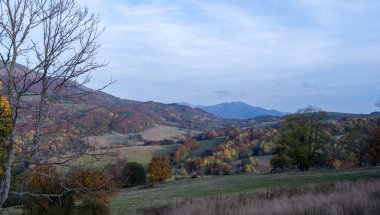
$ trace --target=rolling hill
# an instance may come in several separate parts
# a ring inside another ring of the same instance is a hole
[[[64,91],[61,100],[52,105],[51,110],[54,114],[49,121],[49,126],[53,128],[57,126],[72,128],[88,128],[96,125],[99,129],[93,130],[92,135],[97,135],[113,131],[117,132],[121,134],[136,133],[160,125],[173,127],[188,130],[204,131],[222,127],[244,127],[249,126],[254,122],[232,119],[223,119],[200,109],[178,104],[165,104],[151,101],[147,102],[142,102],[122,99],[101,91],[97,92],[75,82],[70,82]],[[28,91],[29,95],[24,97],[23,101],[28,106],[33,106],[37,105],[39,99],[38,95],[41,90],[41,83],[36,83]],[[65,97],[65,95],[82,94],[86,92],[95,92],[86,97],[76,98]],[[0,78],[5,84],[7,77],[2,65],[0,65]],[[18,70],[21,74],[29,69],[19,64]],[[30,73],[31,79],[38,77],[38,74]],[[26,117],[29,113],[25,113],[22,117]],[[55,81],[52,86],[54,88]]]

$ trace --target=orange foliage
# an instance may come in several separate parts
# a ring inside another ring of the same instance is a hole
[[[116,186],[111,175],[108,171],[95,169],[82,169],[75,171],[71,174],[70,187],[77,189],[77,193],[73,195],[76,200],[93,200],[95,199],[102,203],[108,203],[110,197],[116,193]]]
[[[198,148],[199,148],[199,144],[196,140],[192,138],[187,138],[184,143],[175,150],[173,154],[173,160],[177,162],[186,158],[187,157],[183,157],[185,153],[192,151],[190,150],[194,150]]]
[[[28,190],[33,193],[50,194],[59,194],[64,192],[64,189],[60,186],[59,181],[56,177],[58,177],[58,174],[55,167],[51,165],[42,165],[35,167],[35,170],[32,174],[31,179],[28,185]]]
[[[162,182],[171,177],[171,175],[172,171],[169,163],[169,159],[167,156],[163,156],[161,157],[157,156],[152,158],[150,163],[149,164],[149,180],[152,182]]]

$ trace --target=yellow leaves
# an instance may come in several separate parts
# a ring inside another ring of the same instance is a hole
[[[2,117],[9,117],[11,112],[10,110],[10,106],[8,100],[3,96],[1,96],[0,105],[0,109]]]
[[[1,96],[0,99],[0,130],[1,138],[5,138],[10,131],[11,129],[12,124],[11,123],[11,113],[10,106],[7,99],[5,97]]]
[[[61,193],[62,189],[59,184],[57,180],[53,178],[53,176],[57,176],[56,168],[54,166],[50,165],[41,165],[36,167],[35,167],[34,171],[31,176],[31,179],[28,185],[28,189],[30,192],[37,193]]]
[[[247,173],[252,173],[254,170],[254,166],[249,164],[245,164],[244,167],[244,172]]]

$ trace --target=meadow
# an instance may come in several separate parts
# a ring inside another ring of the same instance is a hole
[[[133,214],[138,209],[164,206],[170,204],[187,200],[193,200],[207,198],[215,198],[219,196],[252,195],[257,195],[278,189],[303,187],[310,184],[315,185],[334,183],[340,181],[352,181],[366,179],[380,178],[380,167],[373,167],[371,168],[366,168],[343,170],[323,170],[304,172],[294,172],[278,174],[246,174],[226,176],[200,177],[193,179],[186,179],[160,184],[156,184],[153,188],[145,189],[141,187],[136,187],[122,190],[118,195],[113,198],[109,205],[115,215],[120,215]]]
[[[326,184],[310,185],[298,188],[281,189],[277,191],[262,193],[264,194],[258,196],[250,195],[226,196],[222,196],[210,199],[208,198],[176,202],[162,207],[139,210],[135,215],[175,215],[179,214],[184,215],[212,215],[216,214],[221,215],[232,215],[236,214],[243,215],[271,215],[275,214],[282,215],[319,215],[323,214],[336,215],[348,214],[377,215],[380,213],[380,179],[375,179],[371,180],[362,180],[351,182],[339,182]]]
[[[129,162],[136,162],[142,164],[146,169],[152,157],[157,156],[161,156],[170,154],[180,145],[177,144],[173,145],[153,145],[143,146],[121,147],[115,147],[108,150],[108,151],[104,150],[100,150],[96,153],[107,153],[98,159],[93,157],[88,156],[84,156],[76,160],[75,163],[79,165],[85,166],[98,167],[102,167],[106,165],[111,163],[115,163],[119,159],[125,159]]]

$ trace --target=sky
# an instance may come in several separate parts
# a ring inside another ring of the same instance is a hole
[[[210,0],[159,0],[155,1],[141,0],[79,0],[79,4],[86,7],[101,18],[101,25],[107,29],[99,39],[100,47],[97,59],[109,62],[108,66],[94,72],[89,87],[98,88],[111,79],[117,81],[103,91],[122,98],[141,101],[154,101],[166,103],[187,102],[196,105],[209,105],[223,102],[240,101],[256,106],[290,112],[309,105],[316,106],[328,111],[367,113],[380,110],[375,104],[380,94],[380,1],[374,0]]]

